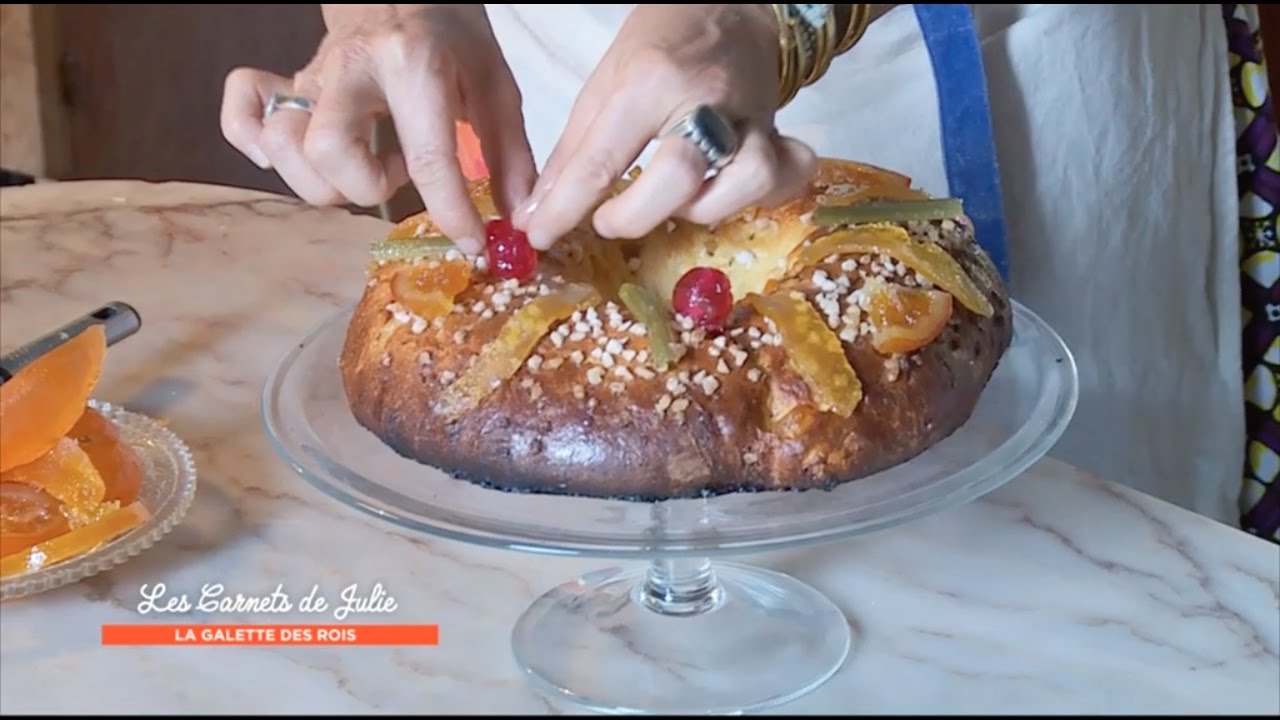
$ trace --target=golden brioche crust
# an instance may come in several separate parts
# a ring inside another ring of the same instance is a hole
[[[939,244],[956,260],[994,310],[986,317],[956,303],[942,335],[909,355],[884,355],[872,346],[868,324],[856,307],[867,298],[861,287],[870,281],[917,287],[931,286],[909,268],[884,256],[847,254],[782,275],[778,268],[803,244],[831,231],[811,223],[816,206],[884,197],[925,197],[894,173],[858,163],[825,160],[805,191],[781,208],[748,210],[712,229],[672,221],[638,244],[611,243],[627,256],[625,269],[590,260],[605,252],[585,228],[543,260],[553,274],[524,283],[486,278],[481,259],[473,282],[457,299],[453,311],[429,323],[398,304],[390,280],[406,263],[376,264],[351,320],[338,365],[355,419],[398,453],[465,480],[507,490],[642,500],[705,496],[731,492],[823,488],[849,482],[913,458],[964,424],[1012,338],[1012,316],[1006,291],[966,219],[901,224],[915,238]],[[585,256],[593,277],[626,272],[665,301],[681,272],[697,265],[720,267],[732,278],[736,307],[725,334],[713,338],[676,318],[670,326],[682,354],[676,367],[662,373],[652,366],[646,331],[604,285],[600,304],[551,326],[514,376],[500,383],[471,410],[454,419],[437,412],[437,399],[495,338],[517,307],[573,278]],[[848,418],[813,409],[811,393],[790,362],[776,326],[742,301],[749,292],[802,293],[829,323],[862,385],[862,400]],[[483,183],[473,188],[478,208],[491,216],[492,202]],[[425,214],[400,225],[420,235],[433,231]]]

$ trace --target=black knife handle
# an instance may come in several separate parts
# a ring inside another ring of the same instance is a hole
[[[114,301],[103,306],[0,358],[0,385],[9,380],[23,368],[86,330],[93,325],[102,325],[108,347],[138,332],[142,323],[140,315],[131,305],[120,301]]]

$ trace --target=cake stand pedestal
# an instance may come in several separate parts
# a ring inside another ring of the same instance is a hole
[[[794,700],[819,686],[843,666],[852,644],[850,625],[844,614],[820,592],[785,574],[720,561],[723,556],[793,547],[849,537],[905,523],[976,499],[1018,476],[1053,447],[1074,414],[1079,388],[1074,360],[1061,338],[1033,312],[1014,302],[1014,339],[966,425],[910,462],[831,490],[740,494],[654,503],[506,493],[459,481],[396,454],[356,422],[347,405],[336,365],[351,310],[333,316],[290,351],[269,379],[263,393],[264,422],[277,452],[308,482],[339,501],[401,527],[459,541],[526,552],[649,561],[639,571],[600,571],[558,586],[535,601],[516,623],[512,641],[516,661],[537,688],[554,698],[607,713],[730,714],[761,710]]]
[[[513,638],[516,660],[543,694],[599,711],[621,714],[733,714],[776,706],[806,694],[833,676],[841,668],[851,648],[851,632],[844,614],[820,592],[784,574],[754,567],[692,559],[654,561],[647,569],[633,572],[601,571],[560,586],[539,598],[517,622]],[[612,668],[608,673],[583,673],[583,661]]]

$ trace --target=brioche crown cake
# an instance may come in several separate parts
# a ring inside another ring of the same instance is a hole
[[[778,208],[750,208],[711,228],[673,219],[636,242],[594,236],[589,217],[548,252],[538,254],[496,212],[486,181],[472,183],[472,199],[490,226],[485,253],[467,257],[438,233],[427,213],[408,218],[372,247],[369,280],[351,319],[338,365],[354,418],[399,454],[465,480],[504,490],[643,500],[706,496],[731,492],[830,488],[907,461],[966,423],[1012,337],[1012,318],[1006,290],[957,200],[930,198],[897,173],[859,163],[825,159],[802,193]]]

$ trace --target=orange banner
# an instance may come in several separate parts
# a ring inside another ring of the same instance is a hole
[[[102,645],[437,645],[439,641],[438,625],[222,625],[200,624],[180,625],[119,624],[102,626]]]

